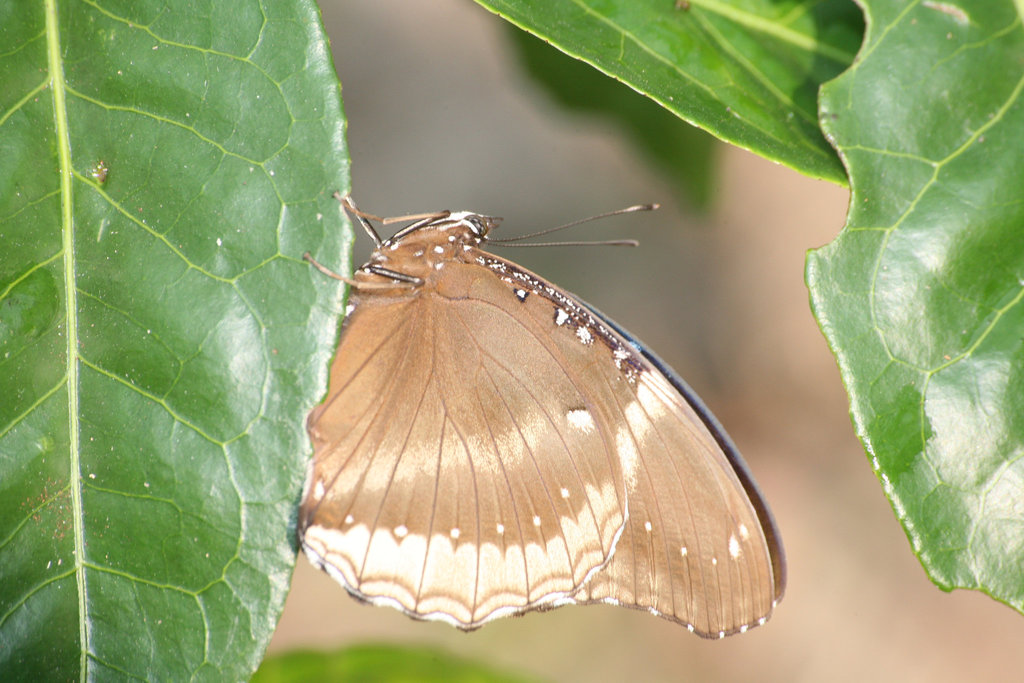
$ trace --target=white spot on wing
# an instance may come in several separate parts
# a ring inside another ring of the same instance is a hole
[[[499,523],[496,526],[496,530],[499,535],[503,535],[505,530],[505,528],[503,524]]]
[[[568,411],[566,415],[569,425],[587,434],[594,432],[595,424],[592,415],[587,409],[574,409]]]
[[[747,527],[743,522],[739,526],[739,531],[741,539],[745,541],[749,538],[749,531]]]
[[[345,524],[351,524],[354,522],[354,518],[351,514],[347,514],[349,515],[346,515],[345,520],[344,519]]]
[[[645,529],[648,533],[652,531],[652,524],[650,521],[646,521],[644,524]]]
[[[458,539],[460,535],[460,529],[456,528],[452,528],[450,532],[450,537],[453,539]]]
[[[403,538],[407,535],[408,531],[407,527],[404,525],[400,525],[394,528],[394,532],[395,536],[399,538]]]
[[[538,527],[541,525],[541,520],[539,516],[535,515],[533,518],[533,524]]]
[[[593,340],[593,336],[588,328],[581,326],[576,329],[577,336],[583,344],[590,344]]]
[[[686,546],[682,546],[680,550],[681,554],[682,557],[686,557],[688,553]]]
[[[433,248],[433,251],[437,254],[442,254],[444,253],[444,249],[442,246],[438,245]]]
[[[555,321],[556,325],[561,326],[565,324],[570,318],[569,314],[563,309],[559,308],[556,313]]]
[[[741,547],[739,542],[735,535],[730,535],[728,545],[729,554],[733,559],[737,559],[741,553]]]
[[[561,497],[564,499],[568,499],[569,497],[569,491],[567,488],[563,487],[560,490]]]

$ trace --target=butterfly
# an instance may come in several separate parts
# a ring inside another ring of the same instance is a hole
[[[785,591],[785,562],[778,530],[754,479],[728,436],[688,386],[664,363],[609,318],[551,282],[483,248],[501,219],[465,211],[422,215],[386,241],[349,197],[338,197],[376,243],[371,258],[348,279],[350,293],[326,400],[312,411],[306,424],[314,449],[299,514],[298,535],[307,557],[363,602],[392,606],[415,618],[441,620],[468,631],[499,617],[573,604],[608,603],[647,610],[709,638],[723,637],[764,623]]]

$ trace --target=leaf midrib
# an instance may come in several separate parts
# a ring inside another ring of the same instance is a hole
[[[66,104],[66,85],[64,77],[56,0],[45,0],[46,28],[48,67],[53,95],[55,134],[60,172],[62,250],[63,254],[66,313],[66,381],[68,389],[69,449],[69,483],[72,499],[73,530],[75,551],[74,564],[75,568],[79,613],[80,661],[80,680],[86,680],[89,633],[86,611],[87,601],[84,577],[84,527],[82,501],[79,427],[78,362],[76,266],[74,246],[73,199],[71,188],[72,173],[68,119]]]
[[[774,21],[767,20],[763,17],[734,7],[718,0],[694,0],[700,7],[737,23],[756,32],[770,36],[803,50],[835,61],[841,64],[850,64],[856,55],[818,40],[811,36],[793,30],[790,26]]]

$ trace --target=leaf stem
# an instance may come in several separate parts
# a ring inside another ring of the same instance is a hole
[[[59,162],[62,218],[62,236],[66,313],[66,378],[68,395],[69,443],[69,483],[71,492],[75,554],[74,561],[78,593],[80,637],[80,680],[84,681],[88,679],[89,623],[87,616],[87,592],[85,578],[84,527],[82,499],[82,481],[79,424],[79,396],[76,269],[74,245],[74,224],[69,126],[66,101],[66,85],[64,76],[56,0],[45,0],[48,65],[54,110],[55,136]]]

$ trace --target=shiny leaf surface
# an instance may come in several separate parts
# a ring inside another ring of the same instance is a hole
[[[51,0],[0,5],[0,300],[0,669],[15,680],[140,678],[152,680],[243,679],[255,669],[278,618],[295,558],[294,517],[309,450],[303,419],[323,391],[341,288],[310,271],[301,254],[310,249],[338,268],[343,228],[333,190],[347,190],[347,162],[337,85],[316,9],[312,2],[134,2],[94,3]]]
[[[853,193],[847,225],[835,242],[809,255],[807,276],[815,312],[838,360],[851,399],[852,421],[915,552],[932,579],[945,590],[960,587],[979,589],[1020,610],[1024,608],[1024,362],[1024,118],[1024,29],[1014,3],[975,0],[956,3],[864,2],[869,28],[862,60],[823,91],[822,121],[849,168]]]

